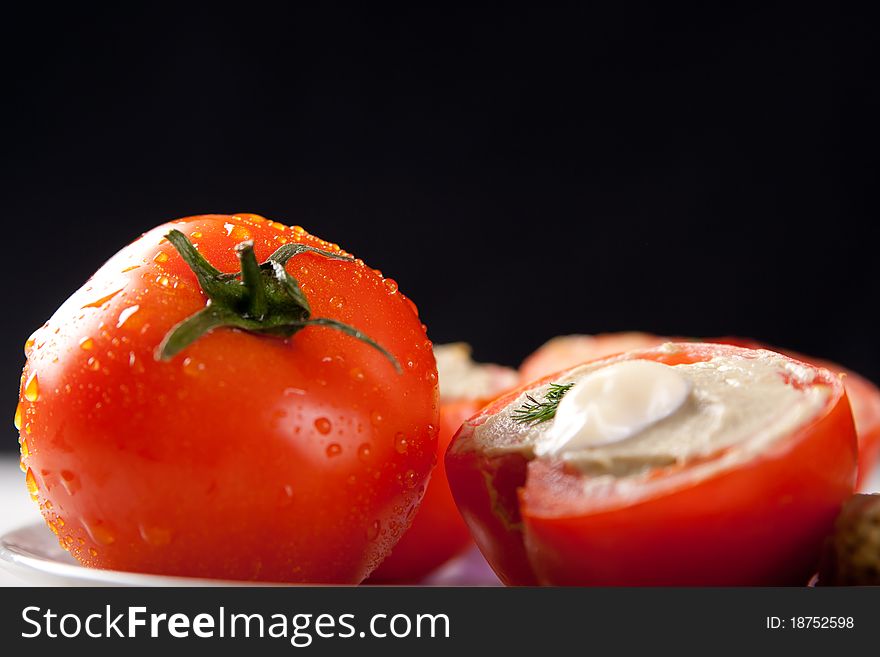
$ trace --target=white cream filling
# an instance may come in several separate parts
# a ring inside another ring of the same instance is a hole
[[[516,385],[519,379],[515,371],[498,365],[478,363],[471,360],[471,347],[463,342],[434,346],[434,353],[438,370],[440,394],[442,400],[475,399],[490,398]]]
[[[620,477],[719,453],[732,448],[758,452],[816,416],[825,405],[830,392],[827,386],[812,385],[812,371],[769,351],[760,350],[744,355],[718,356],[706,362],[668,366],[649,361],[616,360],[579,366],[555,384],[576,383],[561,401],[555,418],[539,424],[518,423],[514,412],[528,401],[526,394],[542,400],[550,386],[530,390],[476,428],[475,439],[491,452],[520,452],[530,456],[560,459],[586,473]],[[786,381],[785,377],[805,384],[800,388]],[[675,344],[665,347],[674,351]]]
[[[540,456],[559,456],[589,448],[613,443],[630,438],[677,411],[686,400],[692,389],[692,382],[671,366],[647,360],[632,360],[615,363],[586,374],[562,398],[550,427],[535,444],[535,455]]]

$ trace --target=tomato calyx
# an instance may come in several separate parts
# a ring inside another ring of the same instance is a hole
[[[288,338],[307,326],[324,326],[338,330],[369,345],[384,355],[400,374],[402,369],[394,356],[371,338],[351,325],[329,318],[312,318],[309,303],[297,280],[286,271],[285,264],[295,256],[308,251],[333,260],[352,261],[352,258],[301,244],[288,243],[281,246],[263,263],[257,262],[252,241],[245,241],[234,247],[242,268],[239,272],[223,273],[211,265],[182,232],[173,229],[165,236],[196,276],[202,291],[209,297],[205,307],[173,327],[165,336],[155,352],[156,360],[169,360],[198,339],[216,328],[230,327],[261,335]]]

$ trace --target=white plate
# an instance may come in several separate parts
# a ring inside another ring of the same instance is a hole
[[[268,585],[261,583],[154,575],[87,568],[80,565],[64,550],[59,546],[55,537],[43,523],[35,523],[6,533],[0,537],[0,565],[30,585],[43,586],[132,586],[139,587],[244,586]],[[422,584],[434,586],[497,586],[499,582],[479,553],[474,549],[451,561],[427,578]]]
[[[162,576],[86,568],[78,564],[73,557],[59,546],[55,537],[43,523],[35,523],[6,533],[0,539],[0,564],[28,584],[50,586],[213,586],[224,585],[241,586],[241,582]]]

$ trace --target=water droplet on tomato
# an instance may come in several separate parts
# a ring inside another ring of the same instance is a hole
[[[94,340],[90,337],[86,336],[81,339],[79,343],[80,348],[87,351],[94,349]]]
[[[32,373],[27,380],[24,391],[25,399],[31,402],[36,402],[39,398],[39,382],[36,373]]]
[[[324,435],[328,434],[332,428],[332,424],[328,418],[324,417],[319,417],[314,421],[314,425],[318,432]]]
[[[358,453],[359,458],[364,461],[368,461],[371,456],[371,448],[368,443],[364,443],[359,446]]]
[[[376,410],[372,410],[370,416],[370,420],[373,425],[380,425],[384,418],[381,413]]]
[[[337,309],[341,309],[345,305],[346,301],[345,297],[340,295],[341,296],[333,296],[328,300],[331,306]]]
[[[159,251],[153,258],[154,262],[159,263],[163,263],[167,261],[170,257],[163,251]]]
[[[37,482],[32,470],[29,468],[27,468],[26,473],[26,485],[32,500],[37,501],[38,497],[39,489]]]
[[[28,444],[26,439],[22,438],[20,441],[20,451],[21,457],[26,458],[29,456],[29,449]]]
[[[83,305],[82,308],[99,308],[109,301],[121,292],[122,292],[123,288],[120,288],[90,303]]]
[[[367,540],[374,541],[379,537],[380,533],[381,525],[379,520],[377,518],[367,529],[366,534]]]
[[[97,557],[98,555],[98,551],[94,548],[89,548],[88,551],[89,555],[93,558]]]
[[[386,289],[389,294],[395,294],[398,290],[398,284],[395,280],[387,277],[384,281],[384,285]]]
[[[246,227],[242,226],[237,226],[231,231],[230,236],[236,240],[245,241],[251,239],[251,232]]]
[[[139,532],[143,541],[149,545],[156,547],[160,547],[170,544],[173,535],[169,529],[155,526],[143,525],[139,525]]]
[[[100,362],[94,357],[89,357],[87,361],[87,368],[93,371],[98,371],[100,368]]]
[[[116,539],[113,533],[105,525],[100,522],[94,523],[84,523],[83,524],[93,541],[102,545],[110,545],[114,543]]]
[[[68,495],[73,496],[81,487],[80,483],[73,472],[69,470],[61,470],[60,473],[62,486],[63,486]]]
[[[398,432],[395,437],[394,447],[397,452],[401,454],[405,454],[408,449],[408,442],[405,436],[402,432]]]
[[[403,482],[406,487],[412,488],[416,485],[418,477],[414,470],[410,469],[411,470],[407,470],[403,477]]]
[[[14,417],[14,426],[16,430],[20,430],[22,422],[22,406],[20,402],[16,406]]]
[[[357,367],[351,369],[349,374],[353,380],[360,382],[365,379],[365,375],[362,369]]]
[[[170,279],[166,276],[162,275],[160,275],[155,279],[158,284],[164,287],[168,287],[170,284]]]
[[[197,376],[206,369],[204,363],[196,361],[190,357],[186,357],[182,362],[182,366],[184,373],[190,376]]]
[[[124,309],[120,312],[116,326],[117,328],[121,328],[139,309],[139,305],[133,305]]]
[[[342,450],[341,446],[337,443],[332,443],[326,447],[326,455],[329,457],[335,457],[341,454]]]
[[[35,343],[35,338],[36,337],[32,336],[27,339],[24,345],[24,353],[26,357],[29,356],[29,352],[30,352]]]

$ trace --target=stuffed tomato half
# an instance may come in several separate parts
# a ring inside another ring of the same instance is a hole
[[[526,385],[502,397],[463,425],[446,454],[447,473],[456,502],[480,549],[504,583],[515,585],[797,585],[806,583],[817,564],[821,547],[844,500],[854,491],[857,447],[852,414],[841,379],[834,373],[773,352],[717,344],[669,343],[587,363]]]
[[[859,486],[863,486],[880,463],[880,388],[865,377],[837,363],[770,345],[748,338],[728,336],[699,339],[705,342],[728,344],[754,349],[770,349],[816,366],[826,368],[833,372],[845,375],[843,380],[853,413],[859,443]],[[654,347],[669,341],[687,341],[683,339],[632,331],[591,335],[564,335],[551,339],[526,358],[520,367],[520,374],[523,381],[531,381],[582,363],[631,350]]]

